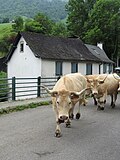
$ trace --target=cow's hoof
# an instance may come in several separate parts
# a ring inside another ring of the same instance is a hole
[[[71,120],[74,119],[74,114],[72,113],[69,117]]]
[[[114,104],[110,107],[115,108],[115,104]]]
[[[104,110],[104,107],[101,107],[101,110]]]
[[[66,128],[71,128],[71,123],[66,123]]]
[[[102,107],[98,106],[97,110],[104,110],[104,107]]]
[[[55,137],[60,138],[62,136],[59,130],[56,130],[55,135]]]
[[[106,102],[106,100],[104,100],[104,105]]]
[[[80,113],[77,113],[76,115],[76,119],[79,119],[80,117]]]

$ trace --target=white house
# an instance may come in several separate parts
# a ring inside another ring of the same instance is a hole
[[[26,78],[31,77],[35,78],[39,76],[44,77],[51,77],[63,75],[73,72],[79,72],[83,74],[84,75],[88,74],[92,74],[103,73],[104,69],[103,64],[105,63],[111,66],[112,66],[113,62],[108,59],[106,61],[102,54],[102,60],[99,56],[95,56],[93,52],[91,52],[90,47],[86,46],[79,38],[64,38],[47,36],[42,34],[30,32],[23,32],[18,34],[13,44],[7,57],[7,68],[8,78],[15,77],[22,78]],[[112,67],[111,68],[111,72],[112,71]]]

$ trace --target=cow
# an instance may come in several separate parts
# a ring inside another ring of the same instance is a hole
[[[51,95],[52,99],[53,110],[54,110],[56,117],[56,126],[55,135],[56,137],[60,137],[61,136],[61,132],[60,125],[61,123],[65,123],[67,128],[71,126],[71,120],[69,119],[73,119],[73,113],[74,107],[77,102],[79,102],[79,105],[78,112],[76,115],[76,119],[79,119],[80,117],[80,106],[85,99],[85,91],[87,91],[88,90],[87,85],[87,81],[85,77],[82,74],[78,73],[73,73],[62,76],[59,80],[58,80],[52,90],[49,90],[47,87],[43,86],[46,91]]]
[[[91,88],[92,94],[95,98],[97,101],[97,109],[100,110],[104,110],[104,106],[106,102],[107,95],[110,95],[111,97],[111,105],[113,109],[115,107],[115,103],[117,99],[118,88],[119,84],[118,76],[115,72],[114,74],[104,74],[96,75],[88,76],[86,77],[88,82],[89,82]]]
[[[120,80],[119,78],[119,83],[118,92],[120,92]]]
[[[85,76],[87,80],[87,87],[90,88],[91,88],[91,84],[90,81],[92,79],[94,79],[98,77],[100,75],[98,74],[95,74],[91,75],[85,75]],[[87,98],[89,95],[89,97],[93,97],[94,103],[94,105],[97,105],[97,100],[94,95],[93,93],[92,95],[92,90],[88,90],[86,93]],[[89,79],[90,79],[90,80],[89,80]]]

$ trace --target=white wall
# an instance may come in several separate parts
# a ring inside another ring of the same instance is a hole
[[[86,74],[86,63],[79,63],[78,66],[78,72],[84,75]]]
[[[92,67],[93,71],[92,70],[92,74],[99,74],[99,64],[95,63],[94,63]]]
[[[8,63],[8,78],[15,77],[13,76],[18,77],[36,77],[40,75],[41,75],[41,60],[40,58],[36,58],[32,52],[28,45],[26,45],[25,39],[21,38],[16,49],[9,62]],[[20,52],[20,42],[23,41],[24,43],[24,52]]]
[[[71,62],[63,62],[63,75],[71,73]]]
[[[44,77],[48,77],[55,76],[55,61],[42,60],[41,65],[41,76]]]
[[[7,65],[9,66],[7,67],[8,73],[8,78],[16,77],[17,78],[36,78],[41,75],[41,60],[40,58],[36,58],[29,47],[26,43],[24,39],[22,38],[21,38],[16,49],[15,49],[14,53],[11,58]],[[20,93],[17,93],[16,92],[16,96],[18,96],[16,99],[18,100],[19,99],[34,98],[37,96],[35,95],[30,95],[26,97],[27,96],[18,97],[20,96],[19,95],[31,94],[37,94],[37,91],[31,91],[29,92],[29,90],[35,90],[37,85],[37,83],[33,84],[16,84],[16,87],[21,87],[32,86],[34,87],[26,88],[17,88],[16,91]],[[24,43],[24,52],[20,52],[20,42],[23,41]],[[32,80],[22,80],[22,82],[22,83],[27,81],[32,82],[37,82],[37,78],[36,80],[30,79]],[[21,94],[20,91],[25,91],[27,90],[28,92],[23,92]],[[21,81],[19,80],[18,79],[17,83],[20,83]],[[11,89],[11,84],[10,87]]]

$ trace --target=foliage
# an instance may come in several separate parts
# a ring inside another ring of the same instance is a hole
[[[117,55],[118,55],[118,41],[120,41],[119,37],[120,33],[120,1],[118,0],[99,0],[95,3],[94,7],[89,14],[89,18],[87,22],[86,23],[86,33],[84,38],[86,42],[91,42],[95,44],[97,42],[102,41],[104,44],[104,48],[109,57],[115,60]]]
[[[68,2],[61,0],[50,0],[52,1],[46,0],[5,0],[0,0],[0,22],[2,22],[4,18],[9,18],[11,22],[15,17],[20,16],[25,16],[29,18],[33,18],[37,13],[41,12],[50,17],[52,20],[57,21],[58,21],[65,18],[67,14],[67,12],[65,10],[65,4]]]
[[[67,37],[68,35],[67,29],[65,23],[59,22],[57,24],[56,22],[53,26],[52,31],[52,35],[62,37]]]
[[[70,34],[76,35],[80,37],[86,43],[96,44],[98,42],[102,41],[104,44],[104,48],[109,58],[113,60],[115,60],[120,51],[119,42],[120,44],[120,1],[118,0],[85,0],[87,1],[81,0],[69,0],[69,2],[67,6],[68,16],[67,23]]]
[[[38,32],[38,33],[49,34],[51,33],[53,23],[52,20],[51,20],[45,15],[41,13],[38,13],[34,18],[34,20],[30,19],[28,19],[25,23],[25,31]]]
[[[23,18],[19,16],[20,17],[16,17],[15,21],[14,19],[14,24],[12,24],[12,27],[15,32],[18,32],[23,30],[24,24]]]
[[[85,4],[84,0],[69,0],[68,5],[66,5],[66,8],[68,12],[67,26],[69,31],[71,35],[76,35],[80,37],[80,38],[84,37],[82,35],[84,32],[84,27],[83,27],[85,22],[87,18],[87,6]]]
[[[14,41],[16,34],[12,32],[13,33],[8,34],[10,35],[6,35],[1,39],[0,40],[0,51],[3,56],[3,54],[6,55],[7,54],[9,50],[11,45]]]
[[[12,30],[12,24],[10,23],[2,23],[4,24],[0,24],[0,40],[5,36],[10,34]]]
[[[6,96],[8,91],[8,87],[6,77],[7,79],[7,74],[4,72],[0,72],[0,102],[2,97],[3,100],[4,96],[6,100]]]

